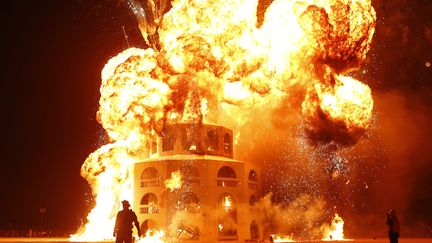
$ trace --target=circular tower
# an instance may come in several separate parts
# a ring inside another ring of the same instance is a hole
[[[261,196],[261,169],[250,163],[233,159],[233,134],[231,130],[222,126],[207,124],[185,123],[166,125],[162,134],[149,143],[147,150],[147,158],[141,162],[134,164],[133,207],[137,213],[143,233],[150,229],[161,229],[168,230],[170,235],[181,240],[204,242],[213,242],[229,240],[262,240],[263,230],[262,224],[254,211],[253,205]],[[164,182],[171,179],[173,172],[181,175],[181,186],[173,190],[166,189]]]

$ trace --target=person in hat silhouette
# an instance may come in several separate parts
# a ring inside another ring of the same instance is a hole
[[[386,225],[387,223],[388,231],[388,235],[390,242],[391,243],[398,243],[398,241],[400,230],[400,225],[399,220],[396,214],[396,210],[392,209],[387,213]]]
[[[122,204],[123,210],[119,211],[116,217],[115,225],[113,234],[116,239],[116,243],[132,243],[132,233],[133,223],[136,226],[138,233],[139,238],[141,235],[139,224],[136,214],[130,208],[129,210],[130,206],[129,201],[125,200],[121,202]]]

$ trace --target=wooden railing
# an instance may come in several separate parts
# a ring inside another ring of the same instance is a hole
[[[141,186],[142,188],[147,187],[159,187],[160,183],[160,180],[158,179],[150,179],[148,180],[141,180]]]
[[[154,205],[150,206],[141,206],[140,209],[140,214],[157,214],[159,213],[159,209],[158,206]]]
[[[217,180],[217,186],[224,187],[236,187],[239,181],[235,178],[222,178],[218,177]]]

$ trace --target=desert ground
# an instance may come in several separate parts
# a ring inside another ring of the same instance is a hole
[[[69,242],[67,238],[32,238],[26,237],[28,238],[0,238],[0,243],[37,243],[41,242],[46,243],[60,243]],[[331,241],[334,242],[342,242],[363,243],[389,243],[388,239],[354,239],[347,241]],[[399,241],[401,243],[432,243],[432,238],[400,238]],[[215,241],[218,243],[241,243],[238,241]],[[321,242],[329,242],[327,241],[297,241],[301,243],[312,242],[316,243]],[[104,241],[102,242],[96,242],[99,243],[112,243],[112,241]],[[192,243],[192,241],[188,241],[188,243]],[[95,242],[87,242],[90,243],[97,243]],[[79,242],[82,243],[88,243],[86,242]],[[240,241],[245,242],[247,241]]]

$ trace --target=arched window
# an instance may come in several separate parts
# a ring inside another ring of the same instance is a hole
[[[231,155],[232,151],[232,141],[231,137],[229,133],[225,133],[224,138],[224,150],[226,153],[230,153]]]
[[[226,178],[236,178],[236,174],[234,170],[230,167],[229,166],[225,166],[220,169],[219,170],[217,174],[217,177]]]
[[[144,170],[141,176],[141,187],[155,187],[159,186],[159,175],[157,169],[153,167],[149,167],[145,169]]]
[[[230,167],[229,166],[225,166],[220,169],[219,170],[217,174],[218,179],[217,180],[217,186],[228,187],[236,187],[238,182],[238,181],[236,178],[236,174],[234,170]]]
[[[207,135],[205,141],[205,143],[207,151],[216,151],[218,148],[218,139],[216,130],[215,130],[212,129],[207,131]]]
[[[158,203],[158,200],[156,195],[152,193],[148,193],[144,195],[141,200],[140,204],[143,205],[154,205]]]
[[[255,205],[256,201],[257,203],[257,197],[256,199],[255,195],[251,195],[249,199],[249,205],[251,206]]]
[[[155,230],[157,229],[157,225],[156,221],[149,219],[145,220],[141,225],[141,232],[144,236],[150,229],[150,231]]]
[[[200,185],[200,183],[199,172],[197,168],[191,165],[184,165],[179,169],[181,173],[182,177],[182,181],[184,186],[199,185]]]
[[[176,201],[176,206],[175,206],[177,210],[181,210],[189,212],[198,212],[198,211],[200,208],[200,202],[198,196],[192,192],[182,192],[178,197]]]
[[[189,165],[185,165],[180,168],[180,171],[183,178],[195,178],[199,177],[199,173],[198,169],[193,166]]]
[[[231,194],[227,193],[223,193],[219,198],[218,203],[218,207],[222,209],[219,211],[218,220],[218,235],[220,239],[237,239],[237,203],[235,199]]]
[[[255,171],[256,170],[252,170],[249,172],[248,179],[251,181],[256,182],[258,181],[257,174]]]
[[[146,193],[142,198],[140,202],[140,213],[145,214],[155,214],[159,213],[159,209],[157,203],[158,203],[158,199],[156,195],[152,193]]]
[[[152,167],[149,167],[145,169],[144,170],[141,176],[141,179],[147,180],[152,179],[157,179],[158,177],[158,172],[156,168]]]

